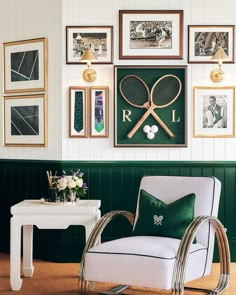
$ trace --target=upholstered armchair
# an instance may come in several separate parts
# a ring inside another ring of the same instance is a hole
[[[204,292],[216,295],[221,293],[228,287],[230,268],[230,255],[227,237],[223,226],[217,218],[221,187],[220,181],[213,177],[152,176],[146,176],[141,179],[135,216],[127,211],[113,211],[104,215],[95,226],[86,244],[81,262],[79,281],[79,289],[80,295],[86,295],[93,287],[95,282],[108,282],[120,285],[102,294],[112,294],[131,286],[138,286],[170,290],[171,295],[184,294],[184,289]],[[108,223],[119,214],[127,218],[133,228],[132,236],[118,239],[103,243],[100,243],[101,234]],[[185,283],[205,276],[210,274],[213,257],[215,235],[218,244],[220,261],[220,272],[219,281],[214,290],[186,287]]]

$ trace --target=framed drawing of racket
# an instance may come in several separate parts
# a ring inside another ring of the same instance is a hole
[[[130,146],[141,147],[187,147],[186,104],[186,66],[164,66],[160,67],[154,66],[114,66],[115,76],[114,89],[115,97],[115,146],[124,147]]]
[[[119,58],[122,59],[183,59],[183,10],[119,10]]]

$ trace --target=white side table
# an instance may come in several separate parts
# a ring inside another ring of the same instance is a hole
[[[23,225],[23,271],[24,277],[31,277],[34,271],[33,260],[33,225],[36,225],[40,229],[65,229],[72,225],[81,225],[85,226],[86,242],[94,226],[101,216],[100,208],[101,204],[101,200],[83,200],[70,204],[57,204],[57,203],[50,205],[43,204],[41,200],[25,200],[11,207],[11,213],[13,215],[11,218],[10,251],[10,282],[12,290],[17,291],[21,289],[22,284],[22,280],[20,276],[21,256],[21,228]]]

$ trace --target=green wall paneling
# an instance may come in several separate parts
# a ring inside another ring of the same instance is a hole
[[[47,194],[48,185],[46,175],[46,170],[58,171],[58,176],[64,169],[68,173],[79,168],[84,172],[84,178],[89,187],[87,198],[92,199],[101,199],[102,205],[101,207],[102,215],[114,209],[123,209],[135,213],[138,189],[141,178],[145,175],[155,175],[216,176],[222,182],[222,190],[219,211],[219,218],[226,228],[230,244],[232,261],[236,261],[236,227],[234,219],[236,210],[236,162],[222,161],[215,162],[193,161],[75,161],[56,161],[24,160],[0,160],[0,183],[1,187],[0,196],[0,224],[1,228],[0,237],[0,252],[9,253],[10,231],[10,207],[14,204],[25,199],[38,199]],[[81,226],[72,226],[65,230],[40,230],[36,228],[34,234],[34,256],[43,259],[61,262],[64,261],[79,261],[84,247],[84,228]],[[130,234],[131,228],[125,218],[116,218],[105,230],[102,238],[104,241],[123,236]],[[219,260],[216,252],[215,257],[215,261]]]

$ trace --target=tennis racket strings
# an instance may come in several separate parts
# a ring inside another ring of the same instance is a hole
[[[156,108],[162,108],[166,107],[170,105],[178,98],[182,88],[182,86],[181,82],[176,76],[172,75],[168,75],[164,76],[155,83],[151,91],[151,97],[152,101]]]
[[[148,103],[149,99],[149,94],[150,96],[149,90],[147,86],[138,76],[134,75],[129,75],[124,77],[121,81],[119,86],[120,90],[121,93],[124,99],[132,106],[140,108],[145,107],[145,104]]]

